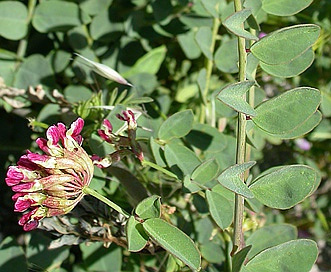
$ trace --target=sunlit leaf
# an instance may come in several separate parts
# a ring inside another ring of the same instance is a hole
[[[279,16],[288,16],[293,15],[301,11],[310,5],[313,1],[314,0],[262,0],[262,6],[263,10],[270,14],[276,15]]]
[[[263,251],[257,255],[247,263],[243,272],[250,272],[281,271],[295,272],[302,271],[310,271],[310,270],[315,262],[318,254],[317,244],[311,240],[301,239],[299,240],[294,240],[269,248]]]
[[[237,12],[232,15],[226,19],[223,23],[223,24],[229,31],[238,36],[251,40],[259,40],[256,36],[251,33],[247,31],[242,27],[244,23],[247,19],[252,13],[253,12],[249,9],[244,9],[242,10]]]
[[[254,85],[254,81],[241,81],[243,82],[234,83],[227,86],[221,90],[217,97],[218,99],[230,107],[237,111],[251,116],[255,116],[256,114],[255,110],[244,100],[244,94]]]
[[[154,240],[161,246],[182,261],[187,265],[194,271],[200,270],[201,261],[201,257],[199,252],[197,248],[191,239],[183,232],[174,226],[161,219],[156,218],[146,220],[143,224],[143,227],[153,240]]]
[[[304,24],[302,25],[296,25],[280,29],[273,32],[264,37],[252,45],[250,49],[254,56],[258,58],[262,62],[269,64],[282,64],[289,63],[302,54],[310,47],[315,43],[319,36],[320,31],[320,27],[316,25],[312,24]]]
[[[288,166],[278,167],[274,169],[272,168],[265,173],[263,173],[254,180],[252,185],[249,187],[255,198],[265,205],[273,208],[282,209],[289,209],[303,200],[313,192],[316,188],[316,184],[320,182],[318,173],[311,167],[303,165],[290,165]]]
[[[251,161],[243,164],[238,164],[231,166],[223,171],[219,177],[218,178],[219,183],[228,189],[247,198],[253,198],[254,196],[250,190],[240,177],[240,175],[257,163],[255,161]]]

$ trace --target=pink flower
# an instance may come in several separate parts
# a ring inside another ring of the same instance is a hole
[[[16,166],[9,166],[7,173],[6,182],[12,189],[15,193],[12,198],[15,202],[14,211],[24,213],[19,222],[25,231],[33,230],[38,227],[39,223],[43,218],[69,213],[84,196],[83,188],[89,185],[92,178],[94,169],[92,161],[86,152],[81,146],[83,140],[80,133],[84,125],[84,119],[78,118],[68,129],[61,123],[49,127],[46,132],[46,139],[39,137],[36,141],[39,147],[45,154],[41,154],[33,153],[29,151],[20,158]]]

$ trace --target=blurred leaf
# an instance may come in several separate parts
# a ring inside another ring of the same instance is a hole
[[[254,116],[256,115],[256,113],[252,107],[247,103],[243,96],[245,95],[245,93],[256,83],[253,81],[243,81],[241,82],[235,83],[228,85],[221,90],[217,97],[218,99],[224,103],[238,112],[239,112],[243,113],[247,115]]]
[[[93,40],[97,40],[106,42],[115,41],[117,40],[124,31],[124,24],[121,22],[111,21],[112,16],[110,16],[111,8],[110,10],[106,9],[104,9],[96,15],[93,19],[90,26],[90,33]]]
[[[313,1],[314,0],[262,0],[262,6],[263,10],[270,14],[276,15],[279,16],[288,16],[293,15],[301,11],[310,5]]]
[[[80,248],[82,252],[84,263],[84,267],[86,267],[88,271],[108,271],[110,267],[114,271],[121,271],[122,263],[122,251],[120,247],[114,244],[112,244],[109,248],[105,248],[101,242],[96,242],[88,244],[80,244]]]
[[[201,163],[199,159],[195,154],[195,153],[186,147],[185,146],[173,143],[170,143],[165,146],[164,152],[165,150],[165,157],[168,165],[171,169],[173,173],[174,172],[178,175],[180,175],[179,170],[183,173],[184,177],[186,175],[191,175],[191,174],[196,167]]]
[[[186,25],[190,28],[199,27],[212,27],[213,23],[213,19],[212,18],[200,15],[192,14],[183,14],[183,15],[179,17],[180,21]]]
[[[310,48],[302,54],[297,57],[289,62],[284,64],[272,65],[267,64],[262,62],[260,64],[261,68],[266,72],[274,76],[281,77],[285,77],[285,78],[297,76],[306,70],[313,63],[315,56],[313,51],[312,48]]]
[[[84,10],[87,14],[91,15],[95,15],[99,13],[99,12],[103,10],[107,10],[113,1],[114,0],[97,0],[99,1],[91,0],[86,0],[84,1],[83,1],[79,4],[82,10]]]
[[[189,99],[195,96],[198,92],[199,91],[198,88],[197,84],[191,84],[187,85],[183,86],[185,87],[180,88],[177,90],[175,98],[177,102],[184,103]]]
[[[319,90],[307,87],[299,87],[286,92],[276,97],[266,101],[259,105],[255,110],[257,115],[252,119],[255,125],[256,125],[263,130],[271,134],[288,134],[292,132],[309,119],[316,111],[321,101],[321,95]]]
[[[223,72],[228,73],[237,73],[238,71],[238,51],[237,40],[235,39],[230,39],[232,40],[225,41],[221,43],[221,45],[216,51],[214,55],[215,64],[218,69]]]
[[[158,138],[163,141],[169,141],[174,138],[179,138],[183,137],[188,134],[191,129],[192,129],[194,116],[192,110],[186,110],[184,111],[178,112],[171,116],[165,121],[162,124],[158,132]]]
[[[206,198],[211,216],[219,227],[223,230],[231,225],[233,220],[234,212],[234,194],[222,186],[218,184],[211,189],[213,190],[206,190]]]
[[[14,77],[16,64],[16,54],[6,50],[0,49],[0,77],[3,78],[4,82],[7,86],[12,86],[13,84]]]
[[[178,35],[177,38],[180,45],[184,53],[188,59],[194,59],[198,58],[201,54],[201,52],[200,48],[197,43],[195,39],[195,32],[192,30],[189,31],[183,34]]]
[[[26,89],[30,86],[35,87],[40,84],[42,84],[45,90],[49,90],[55,88],[55,80],[52,69],[49,63],[44,56],[37,55],[32,55],[25,59],[19,68],[15,80],[15,86],[19,88]]]
[[[212,36],[212,32],[211,28],[207,27],[202,27],[200,28],[199,28],[195,35],[195,39],[198,45],[205,56],[210,60],[214,59],[213,58],[213,52],[211,52]]]
[[[157,218],[151,218],[153,219],[148,219],[143,223],[143,227],[153,240],[154,240],[161,246],[172,254],[178,258],[195,271],[200,270],[201,261],[201,257],[199,252],[197,248],[194,244],[192,240],[183,232],[174,226],[161,219]]]
[[[254,17],[257,21],[259,23],[261,23],[267,20],[267,14],[262,8],[262,0],[245,0],[245,2],[243,4],[245,8],[253,10],[252,11],[252,13]]]
[[[159,70],[161,65],[165,58],[167,49],[166,50],[166,46],[163,45],[161,46],[153,49],[139,59],[137,61],[132,68],[124,73],[123,74],[124,76],[129,78],[134,75],[136,74],[143,73],[156,74]]]
[[[253,161],[251,161],[242,164],[238,164],[231,166],[222,172],[220,176],[218,178],[219,183],[228,189],[247,198],[253,198],[254,196],[250,190],[240,177],[240,175],[244,173],[244,172],[252,167],[257,162]]]
[[[279,224],[273,225],[265,226],[255,231],[247,238],[246,243],[248,245],[252,245],[251,249],[247,256],[249,260],[262,251],[273,246],[275,246],[288,241],[297,239],[297,231],[295,226],[288,224]]]
[[[88,88],[84,86],[76,85],[70,85],[64,89],[64,95],[66,99],[67,100],[72,103],[75,103],[80,101],[84,101],[90,99],[92,95],[92,91]]]
[[[145,220],[151,218],[159,218],[161,215],[161,207],[160,196],[153,195],[147,198],[146,198],[140,202],[137,206],[135,210],[135,212],[141,219]]]
[[[28,21],[27,23],[28,12],[27,8],[23,3],[16,1],[0,1],[0,35],[7,39],[12,40],[19,40],[25,37],[27,33],[28,29]]]
[[[126,225],[126,232],[128,244],[128,250],[132,252],[137,252],[143,249],[146,245],[149,238],[147,234],[145,232],[143,228],[142,224],[135,220],[135,219],[132,215],[128,220],[128,221]]]
[[[43,1],[36,7],[32,22],[33,26],[40,32],[43,33],[55,31],[67,31],[71,29],[84,23],[88,23],[90,20],[89,16],[83,11],[79,9],[78,5],[72,2],[60,1]]]
[[[302,54],[310,47],[315,43],[319,36],[320,31],[320,27],[316,25],[312,24],[304,24],[302,25],[296,25],[280,29],[273,32],[264,37],[252,45],[250,49],[254,56],[258,58],[262,62],[269,64],[285,64],[290,62]]]
[[[302,239],[290,241],[270,248],[263,251],[257,255],[247,263],[243,272],[254,272],[277,271],[286,271],[291,272],[306,271],[310,271],[317,258],[318,251],[316,243],[311,240]]]
[[[220,1],[216,0],[211,0],[207,1],[201,1],[203,6],[207,10],[209,14],[213,16],[213,17],[218,19],[219,17],[219,9]]]
[[[226,19],[223,23],[224,26],[231,32],[237,36],[250,40],[259,40],[256,36],[249,32],[245,30],[242,26],[249,16],[251,16],[252,12],[250,9],[243,9],[242,11],[236,12]]]
[[[214,154],[212,153],[217,153],[223,150],[227,145],[227,136],[219,131],[217,129],[206,124],[194,124],[192,130],[185,137],[193,147],[197,148],[207,153]]]
[[[216,160],[214,159],[210,159],[202,163],[197,167],[196,167],[192,173],[191,178],[194,181],[198,183],[203,185],[214,179],[218,174],[220,168]]]
[[[63,247],[52,249],[50,250],[48,247],[51,241],[51,239],[45,236],[40,233],[35,232],[31,234],[31,239],[26,250],[26,255],[28,262],[30,266],[36,265],[44,270],[51,270],[52,268],[60,266],[64,260],[68,258],[69,254],[69,248],[65,246]]]
[[[327,117],[331,117],[331,94],[326,92],[322,90],[322,95],[321,110],[323,114],[323,116]]]
[[[250,252],[251,248],[251,246],[250,245],[243,248],[239,251],[235,253],[235,254],[232,258],[232,272],[239,272],[241,271],[245,261],[248,253]]]
[[[55,73],[59,73],[63,71],[69,64],[71,59],[72,54],[63,50],[55,50],[57,51],[52,51],[47,57],[49,60]]]
[[[313,192],[316,188],[315,184],[319,183],[320,179],[318,173],[311,167],[303,165],[292,165],[275,168],[272,168],[258,176],[249,187],[255,198],[265,205],[269,207],[280,209],[289,209],[303,200]]]
[[[0,245],[0,256],[1,254],[0,263],[0,271],[28,271],[28,267],[26,261],[26,260],[23,249],[18,244],[13,238],[9,236],[2,240],[2,241]]]

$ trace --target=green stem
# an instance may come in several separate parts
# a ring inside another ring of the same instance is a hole
[[[16,66],[18,67],[19,64],[24,56],[25,55],[28,41],[29,31],[30,27],[30,23],[32,19],[36,3],[36,0],[29,0],[28,5],[28,11],[27,24],[29,29],[28,30],[26,36],[22,39],[20,41],[18,45],[17,54],[16,53],[18,62],[17,60]]]
[[[232,253],[233,254],[238,251],[244,247],[243,228],[244,201],[243,197],[237,194],[235,196],[235,203],[234,226],[234,234],[233,239],[234,247]],[[237,138],[236,157],[236,164],[243,164],[245,161],[246,135],[246,123],[247,123],[245,114],[239,113],[238,114]],[[239,81],[243,81],[246,80],[246,69],[247,55],[245,45],[245,39],[241,37],[238,37],[239,68]],[[235,11],[237,12],[242,10],[242,4],[241,0],[234,0]],[[244,183],[244,172],[240,177]],[[246,94],[243,98],[246,100]]]
[[[210,84],[210,80],[212,72],[213,64],[213,59],[206,59],[206,65],[205,63],[206,73],[206,83],[204,88],[205,89],[201,91],[202,103],[203,101],[200,116],[200,123],[204,123],[206,116],[208,117],[207,111],[208,109],[207,104],[208,98],[207,100]],[[220,22],[219,18],[214,18],[213,22],[212,35],[212,41],[210,47],[210,52],[214,52],[216,40],[220,24]],[[218,6],[214,7],[217,8],[217,7]]]
[[[119,206],[94,190],[89,187],[84,187],[82,190],[84,194],[90,195],[94,197],[103,202],[113,209],[120,213],[121,214],[125,217],[128,218],[130,217],[130,214],[129,214]]]

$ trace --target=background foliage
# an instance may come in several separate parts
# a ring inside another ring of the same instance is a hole
[[[238,71],[236,42],[232,25],[214,25],[216,16],[223,22],[234,12],[232,1],[115,0],[31,1],[0,1],[0,50],[1,156],[1,179],[4,180],[8,165],[14,164],[25,149],[36,150],[34,139],[44,134],[46,126],[61,121],[68,124],[78,116],[85,119],[86,125],[83,132],[85,149],[100,156],[111,153],[114,149],[101,141],[96,132],[104,117],[110,119],[116,131],[123,124],[114,116],[126,107],[144,110],[138,121],[140,128],[137,132],[147,159],[175,174],[176,178],[142,165],[132,157],[126,159],[104,171],[99,170],[92,182],[93,187],[130,212],[136,204],[148,195],[159,195],[168,221],[184,231],[197,243],[203,258],[203,268],[209,271],[223,271],[227,266],[228,254],[231,249],[227,232],[217,233],[217,225],[227,229],[232,221],[233,197],[221,185],[202,196],[196,183],[209,188],[215,185],[215,178],[226,168],[234,164],[235,146],[236,112],[216,99],[220,90],[237,80]],[[255,137],[251,158],[259,163],[251,169],[254,178],[270,167],[294,164],[305,164],[317,169],[322,180],[316,192],[290,210],[274,210],[254,201],[249,202],[252,209],[247,211],[244,224],[248,243],[260,234],[259,242],[271,236],[275,245],[298,238],[310,238],[317,242],[319,250],[316,268],[322,271],[331,270],[330,225],[331,214],[330,207],[331,115],[330,66],[331,2],[326,0],[315,1],[295,15],[279,7],[267,6],[268,1],[246,0],[243,6],[251,8],[263,33],[269,33],[289,26],[301,24],[315,24],[321,27],[320,37],[299,63],[291,63],[290,68],[283,63],[262,63],[257,70],[256,80],[260,87],[256,89],[255,104],[298,87],[305,86],[320,89],[322,96],[320,108],[322,119],[318,126],[303,138],[292,140],[282,140],[259,131]],[[53,233],[42,231],[23,233],[17,222],[18,215],[14,214],[10,191],[2,181],[0,188],[2,193],[0,215],[1,255],[0,271],[16,265],[18,271],[44,271],[106,271],[110,267],[115,271],[176,271],[182,264],[159,248],[155,248],[159,255],[131,253],[107,239],[107,233],[121,237],[123,230],[116,217],[102,205],[89,198],[60,222],[45,221],[44,229],[56,229]],[[114,68],[136,87],[130,88],[106,80],[88,69],[74,53]],[[88,231],[74,236],[75,218],[83,216]],[[209,203],[217,203],[218,195],[222,195],[225,215],[217,220],[217,212]],[[257,244],[248,254],[252,257],[266,246]],[[308,109],[303,105],[298,116],[307,113]],[[285,43],[279,55],[287,54]],[[99,106],[115,106],[112,111]],[[164,153],[160,151],[160,145],[165,145]],[[299,41],[300,37],[293,37],[292,41]],[[218,11],[213,8],[218,3]],[[50,244],[54,249],[47,249]]]

